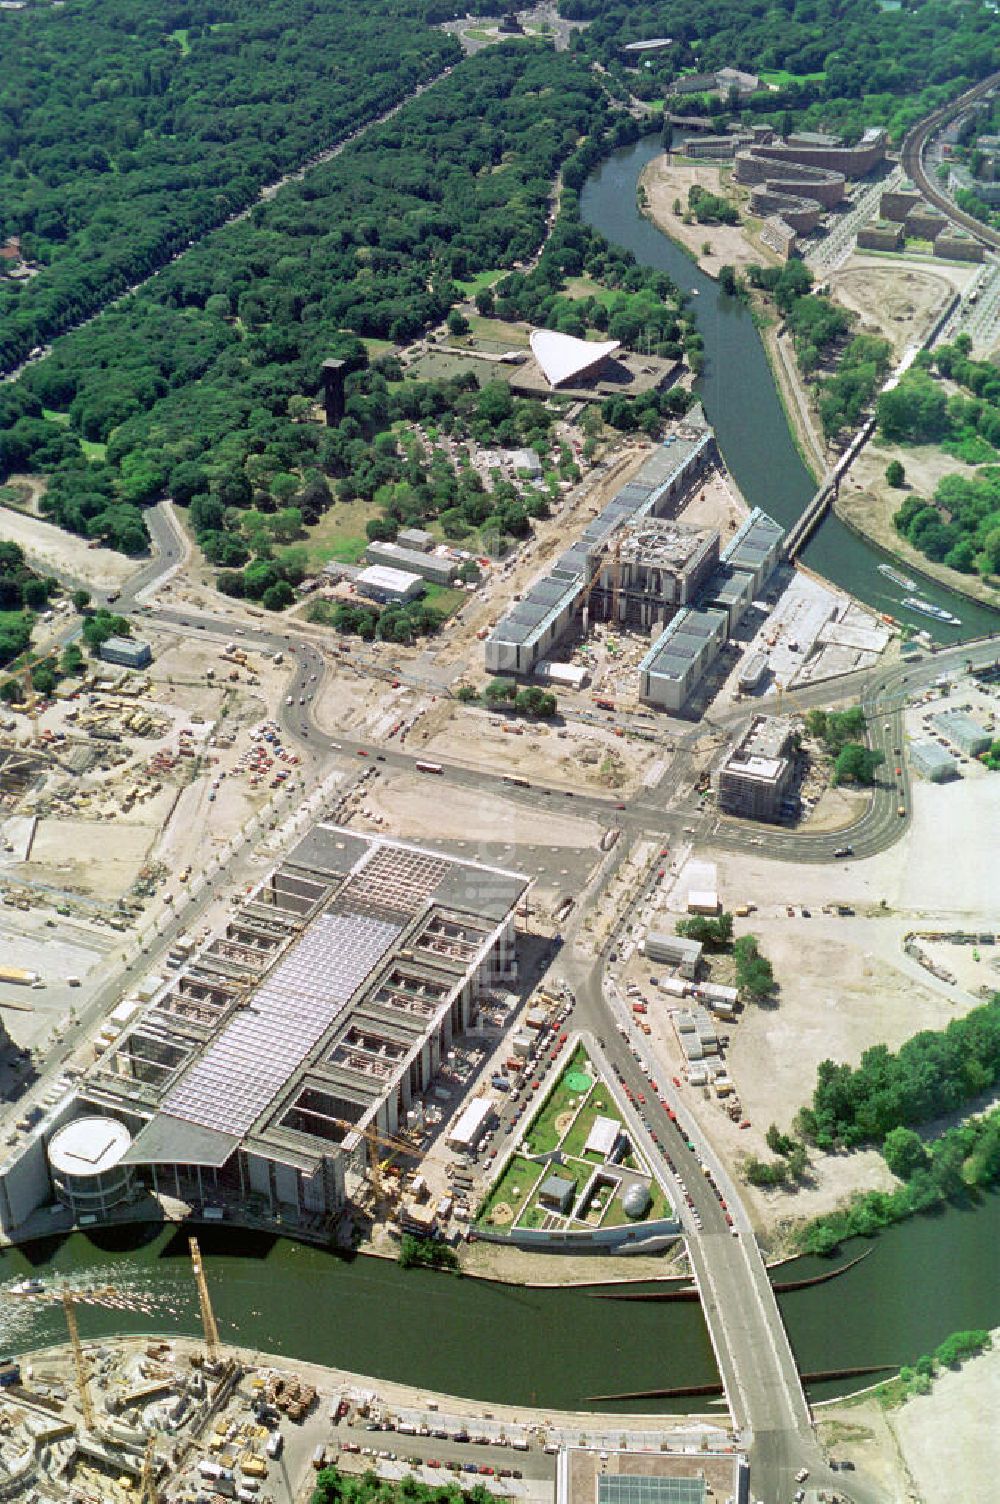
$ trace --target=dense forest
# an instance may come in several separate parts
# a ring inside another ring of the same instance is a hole
[[[218,231],[162,273],[156,282],[90,325],[60,340],[53,354],[0,393],[0,472],[32,467],[52,474],[44,505],[60,524],[134,553],[146,542],[140,507],[169,488],[183,501],[205,490],[226,507],[272,509],[290,500],[268,489],[274,478],[296,470],[307,484],[317,471],[358,484],[366,469],[358,450],[396,418],[436,411],[444,392],[402,386],[368,367],[368,353],[359,336],[404,340],[443,318],[460,295],[455,280],[528,257],[542,240],[553,177],[582,136],[606,126],[608,106],[598,83],[582,64],[542,46],[519,43],[471,58],[434,89],[241,221]],[[349,365],[347,417],[334,432],[300,421],[297,407],[317,390],[322,359],[342,355]],[[367,470],[373,478],[403,462],[389,439]],[[104,458],[86,459],[79,440],[108,445]],[[44,417],[47,409],[69,414],[69,426]]]
[[[930,501],[911,493],[893,516],[897,530],[928,557],[964,573],[977,573],[988,579],[1000,573],[1000,441],[1000,374],[994,362],[970,358],[971,340],[963,334],[952,343],[921,354],[897,388],[880,396],[877,411],[881,434],[889,443],[935,443],[955,458],[980,467],[970,475],[955,473],[941,478]],[[950,380],[960,389],[951,394],[936,376]]]
[[[889,10],[865,0],[785,0],[768,8],[755,0],[718,0],[695,8],[678,0],[653,0],[637,4],[621,0],[559,0],[562,15],[592,22],[575,40],[575,45],[607,67],[613,83],[655,100],[682,74],[732,66],[761,75],[763,88],[747,99],[711,101],[696,95],[683,97],[684,113],[726,110],[730,104],[749,119],[768,120],[775,126],[839,130],[853,138],[869,124],[885,124],[897,140],[912,123],[958,90],[961,82],[982,78],[999,66],[996,16],[987,0],[960,6],[933,0]],[[627,73],[618,56],[621,43],[650,37],[671,37],[675,44]]]
[[[0,79],[0,242],[16,235],[24,258],[38,269],[28,280],[0,279],[0,368],[10,369],[34,347],[84,317],[165,262],[194,239],[253,201],[262,187],[395,104],[461,54],[454,39],[417,24],[402,6],[370,0],[362,8],[345,0],[301,0],[290,6],[267,0],[210,0],[202,7],[171,0],[152,17],[140,0],[77,0],[69,10],[38,6],[0,16],[4,65]]]

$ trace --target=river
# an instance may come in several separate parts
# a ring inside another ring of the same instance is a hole
[[[745,303],[726,295],[685,253],[639,212],[636,200],[637,179],[647,163],[662,152],[659,136],[645,138],[612,154],[591,175],[580,194],[582,219],[614,243],[631,251],[639,262],[668,273],[679,288],[691,294],[705,348],[706,364],[697,389],[727,465],[748,503],[760,506],[786,527],[798,518],[816,487],[796,448],[758,330]],[[984,635],[1000,626],[998,613],[921,576],[918,594],[958,616],[961,627],[934,622],[901,606],[903,591],[877,572],[876,565],[889,557],[849,530],[830,512],[802,553],[803,562],[872,607],[928,630],[942,644]]]
[[[199,1234],[222,1337],[242,1345],[493,1402],[585,1409],[592,1394],[710,1383],[718,1376],[699,1306],[608,1301],[581,1289],[528,1289],[418,1271],[370,1258],[347,1260],[283,1238],[207,1227]],[[803,1373],[912,1361],[956,1329],[1000,1324],[997,1248],[1000,1244],[1000,1195],[989,1195],[975,1208],[954,1208],[889,1229],[872,1244],[870,1256],[837,1281],[780,1296],[780,1306]],[[728,465],[745,496],[787,524],[796,517],[814,488],[791,439],[758,333],[745,306],[728,298],[634,208],[636,176],[659,146],[648,139],[617,153],[595,172],[583,191],[582,206],[587,221],[694,291],[708,359],[700,391]],[[127,1332],[196,1332],[199,1321],[184,1232],[158,1227],[93,1230],[0,1253],[0,1351],[26,1351],[64,1339],[65,1329],[58,1301],[9,1297],[9,1286],[29,1273],[88,1292],[113,1285],[112,1304],[80,1304],[77,1315],[85,1339]],[[879,608],[898,610],[875,569],[879,554],[830,518],[805,553],[813,568]],[[923,593],[961,616],[965,636],[991,629],[996,616],[946,590],[929,587]],[[602,1405],[624,1411],[705,1408],[705,1400]],[[782,1270],[782,1278],[804,1278],[830,1265],[803,1259]],[[851,1388],[849,1383],[813,1385],[814,1400]],[[866,1246],[845,1248],[845,1262]]]
[[[420,1271],[372,1258],[345,1259],[287,1239],[215,1227],[198,1231],[222,1339],[252,1348],[499,1403],[644,1412],[710,1408],[704,1399],[588,1405],[591,1395],[709,1383],[718,1377],[705,1326],[697,1304],[625,1302],[600,1299],[586,1289],[530,1289]],[[844,1262],[870,1246],[869,1256],[839,1279],[778,1297],[799,1366],[806,1373],[912,1361],[955,1330],[1000,1324],[997,1249],[1000,1245],[1000,1194],[986,1196],[975,1210],[958,1208],[889,1228],[870,1245],[858,1242],[844,1249]],[[26,1351],[63,1340],[66,1331],[59,1301],[9,1297],[9,1286],[30,1273],[84,1292],[114,1285],[121,1306],[79,1304],[77,1317],[85,1340],[118,1333],[198,1331],[198,1307],[190,1268],[186,1230],[139,1226],[77,1233],[0,1253],[0,1351]],[[831,1268],[826,1261],[800,1260],[781,1269],[781,1279],[803,1278]],[[811,1385],[811,1398],[827,1398],[870,1380]]]

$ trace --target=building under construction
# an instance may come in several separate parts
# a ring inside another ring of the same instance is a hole
[[[794,806],[790,806],[790,791],[795,771],[794,746],[795,727],[792,718],[755,716],[735,746],[728,750],[716,776],[719,809],[727,813],[760,821],[778,822],[787,814],[794,814]]]
[[[104,1115],[127,1127],[133,1140],[115,1162],[153,1190],[202,1207],[232,1205],[317,1226],[339,1211],[347,1197],[346,1171],[364,1172],[370,1145],[405,1129],[411,1105],[428,1088],[453,1040],[471,1027],[481,992],[515,972],[515,911],[529,883],[519,874],[321,823],[248,896],[232,916],[139,1011],[82,1081],[75,1112]],[[51,1186],[41,1183],[33,1198],[35,1207],[52,1197]]]

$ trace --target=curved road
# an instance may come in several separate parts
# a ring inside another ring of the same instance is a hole
[[[901,162],[906,173],[919,188],[927,200],[940,209],[950,220],[993,249],[1000,249],[1000,232],[960,210],[953,201],[926,172],[923,165],[923,155],[928,142],[938,129],[968,105],[1000,85],[1000,73],[994,73],[914,126],[904,139],[901,154]]]
[[[557,964],[576,995],[576,1026],[589,1035],[619,1093],[627,1087],[636,1105],[635,1132],[663,1181],[675,1186],[691,1261],[735,1427],[752,1458],[753,1496],[773,1504],[785,1504],[794,1494],[798,1469],[809,1468],[809,1485],[864,1504],[879,1504],[884,1496],[857,1473],[847,1480],[827,1467],[815,1436],[795,1361],[765,1266],[737,1190],[688,1113],[683,1089],[672,1079],[656,1079],[654,1062],[644,1057],[644,1044],[607,975],[614,936],[600,956],[588,958],[567,942]],[[849,840],[857,857],[880,851],[900,837],[908,822],[897,814],[900,799],[908,812],[909,790],[903,761],[896,762],[894,747],[901,747],[905,698],[971,661],[977,666],[997,660],[1000,644],[990,641],[946,649],[921,662],[849,677],[868,714],[872,743],[886,754],[889,772],[875,792],[871,807],[849,832],[810,836],[774,828],[720,824],[713,808],[709,822],[694,798],[671,810],[653,788],[620,802],[537,784],[527,787],[501,784],[501,774],[442,762],[444,781],[513,798],[539,810],[571,797],[578,813],[620,827],[625,835],[661,838],[666,846],[680,842],[687,831],[727,845],[761,844],[764,830],[768,857],[830,862],[835,846]],[[344,735],[335,743],[315,722],[312,699],[322,683],[326,659],[317,643],[300,631],[277,629],[271,621],[145,605],[144,614],[165,627],[213,635],[288,656],[290,672],[281,719],[287,734],[300,740],[321,763],[356,756],[410,772],[419,755],[396,745],[375,746]],[[159,555],[134,575],[115,603],[120,610],[134,609],[181,561],[187,547],[168,508],[160,506],[149,517]],[[700,730],[689,732],[662,784],[671,789],[691,765]],[[622,838],[585,904],[592,909],[631,842]],[[829,703],[831,686],[817,686],[799,698]],[[636,903],[641,903],[656,879],[656,865]],[[619,932],[630,923],[631,910],[620,918]],[[734,709],[719,725],[739,717]]]

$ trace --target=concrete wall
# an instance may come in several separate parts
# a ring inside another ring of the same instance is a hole
[[[663,1240],[670,1241],[681,1235],[681,1223],[675,1219],[665,1218],[654,1221],[607,1229],[558,1231],[554,1230],[513,1228],[506,1232],[476,1225],[476,1236],[482,1240],[513,1245],[538,1251],[571,1253],[604,1252],[616,1253],[631,1251],[640,1252],[646,1243],[663,1247]]]
[[[10,1236],[33,1212],[54,1198],[48,1169],[47,1150],[48,1142],[57,1129],[80,1113],[80,1107],[75,1097],[69,1097],[48,1116],[33,1134],[25,1135],[21,1143],[0,1168],[0,1231]]]

